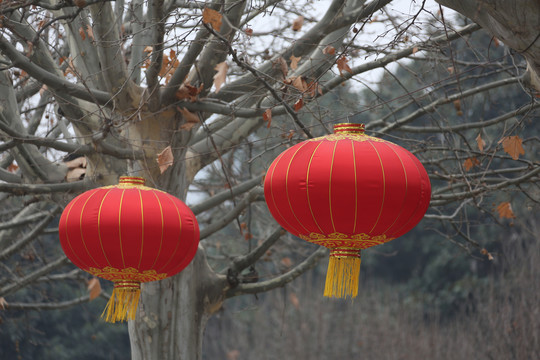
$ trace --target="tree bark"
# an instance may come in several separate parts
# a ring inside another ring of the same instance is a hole
[[[153,359],[168,360],[200,360],[202,356],[202,342],[205,325],[212,313],[219,309],[224,298],[223,290],[226,283],[224,277],[216,275],[209,267],[203,249],[199,246],[199,250],[190,265],[176,276],[160,281],[143,284],[142,293],[136,320],[130,321],[128,326],[130,335],[132,356],[132,360],[149,360]]]

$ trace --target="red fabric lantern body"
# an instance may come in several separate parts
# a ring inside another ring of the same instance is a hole
[[[407,150],[388,141],[365,135],[363,124],[336,124],[334,128],[334,134],[304,141],[284,151],[273,161],[266,174],[264,186],[265,197],[269,210],[278,223],[295,236],[331,249],[330,260],[324,296],[357,296],[360,262],[360,250],[392,240],[411,230],[423,217],[429,205],[431,193],[430,182],[426,171],[418,159]]]
[[[59,228],[60,243],[66,255],[75,265],[91,274],[115,282],[115,288],[106,309],[106,320],[112,322],[119,320],[134,319],[140,291],[140,283],[162,279],[174,275],[182,270],[191,262],[197,250],[199,241],[199,227],[194,214],[181,200],[164,192],[144,186],[144,179],[136,177],[121,177],[118,185],[98,188],[86,192],[78,196],[67,205],[60,219]]]

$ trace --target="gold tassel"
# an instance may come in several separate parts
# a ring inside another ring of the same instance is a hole
[[[107,322],[114,323],[118,321],[133,320],[135,319],[136,312],[138,305],[140,294],[140,282],[129,280],[123,280],[115,282],[113,291],[109,300],[101,316]]]
[[[358,288],[360,268],[361,261],[359,249],[349,248],[335,248],[331,250],[328,268],[324,293],[324,297],[330,297],[343,298],[349,296],[352,298],[356,297],[358,293]]]

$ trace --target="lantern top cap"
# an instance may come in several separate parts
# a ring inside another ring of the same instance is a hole
[[[144,186],[145,184],[145,179],[141,177],[127,176],[121,176],[119,179],[119,185],[127,186],[131,186],[135,187],[140,186]]]
[[[339,123],[334,125],[334,134],[339,134],[337,133],[346,134],[360,134],[360,135],[364,134],[365,126],[364,124],[343,123]]]

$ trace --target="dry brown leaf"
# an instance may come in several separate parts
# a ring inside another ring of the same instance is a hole
[[[143,50],[143,52],[147,53],[151,53],[153,51],[153,47],[151,46],[146,46]]]
[[[92,27],[90,25],[86,25],[86,29],[85,29],[87,34],[89,38],[89,39],[94,40],[94,36]]]
[[[304,102],[302,98],[300,98],[294,105],[294,109],[297,113],[304,105]]]
[[[340,70],[340,75],[343,75],[343,72],[346,71],[352,74],[352,71],[348,64],[348,60],[345,56],[341,56],[336,62],[338,67],[339,72]]]
[[[502,142],[503,148],[505,152],[509,154],[512,158],[512,159],[517,160],[519,159],[519,155],[523,155],[526,153],[525,152],[522,146],[522,139],[518,136],[507,136],[509,137],[505,137],[501,140]]]
[[[64,76],[66,76],[71,73],[71,74],[76,75],[74,70],[75,68],[73,61],[73,60],[70,56],[68,59],[67,57],[68,64],[64,72]]]
[[[500,45],[500,41],[495,37],[493,37],[493,42],[495,47],[499,47]]]
[[[482,139],[481,134],[480,132],[476,138],[477,145],[480,151],[483,152],[484,150],[485,145],[486,147],[486,142]]]
[[[202,83],[198,88],[189,84],[183,84],[177,91],[175,95],[178,100],[188,99],[192,102],[198,101],[197,100],[198,95],[202,90],[204,86]]]
[[[320,86],[318,82],[314,81],[307,84],[307,88],[306,93],[311,96],[314,97],[318,94],[322,96],[323,95],[323,91],[321,86]]]
[[[489,261],[492,261],[493,260],[493,256],[492,255],[487,249],[483,248],[481,251],[481,254],[487,256]]]
[[[248,27],[248,28],[245,29],[244,32],[248,37],[251,37],[253,34],[253,29]]]
[[[285,257],[281,259],[281,263],[286,267],[288,268],[292,267],[293,263],[291,259],[287,257]]]
[[[418,47],[414,47],[412,50],[412,54],[416,54],[414,53],[418,52],[419,48]]]
[[[7,171],[11,172],[12,173],[13,173],[19,169],[19,166],[13,162],[14,163],[12,163],[7,167]]]
[[[98,297],[101,293],[101,287],[99,279],[96,277],[94,277],[88,281],[87,289],[88,289],[90,295],[89,300],[91,301]]]
[[[82,40],[84,41],[86,39],[86,35],[84,30],[83,27],[80,27],[79,29],[79,33]]]
[[[215,93],[218,93],[223,83],[225,83],[228,69],[228,65],[227,65],[226,61],[225,61],[215,65],[217,66],[213,69],[217,71],[213,78],[214,80],[214,85],[216,89]]]
[[[303,77],[299,76],[297,77],[293,77],[291,78],[293,87],[294,87],[301,92],[304,93],[307,89],[308,88],[307,83]]]
[[[454,100],[453,102],[454,108],[455,106],[456,113],[458,116],[462,116],[463,114],[463,112],[461,108],[461,102],[458,98],[457,100]]]
[[[8,305],[8,304],[4,297],[0,297],[0,308],[1,310],[5,310]]]
[[[171,146],[168,146],[161,151],[157,156],[157,159],[156,159],[160,169],[160,173],[163,174],[169,167],[173,165],[174,159],[174,157],[172,151]]]
[[[287,63],[283,57],[280,57],[273,62],[280,67],[283,76],[285,79],[288,73],[288,67]]]
[[[334,47],[329,45],[327,46],[323,49],[323,54],[334,55],[336,51]]]
[[[197,115],[184,108],[181,108],[177,106],[177,109],[182,115],[186,121],[187,122],[180,126],[180,129],[185,130],[191,130],[195,125],[199,123],[199,119]]]
[[[294,31],[298,31],[302,28],[304,20],[304,17],[302,16],[300,16],[294,20],[292,26],[292,30]]]
[[[293,55],[291,55],[290,60],[291,60],[291,64],[290,66],[292,70],[296,70],[298,67],[298,63],[301,59],[301,57],[296,57]]]
[[[263,120],[268,122],[267,127],[268,129],[271,125],[272,117],[272,110],[273,109],[269,108],[268,109],[267,108],[263,114]]]
[[[212,25],[213,29],[217,31],[220,31],[222,23],[222,16],[218,11],[205,7],[202,14],[203,16],[203,23]]]
[[[479,165],[480,164],[479,160],[475,157],[471,157],[473,158],[468,158],[464,161],[463,165],[466,171],[468,171],[475,166]]]
[[[454,72],[454,67],[448,67],[447,70],[450,74],[453,74]]]
[[[300,305],[299,300],[296,294],[294,293],[290,293],[289,297],[290,301],[295,308],[298,309],[300,308]]]
[[[516,217],[513,212],[510,202],[501,202],[497,207],[496,209],[498,213],[500,218],[507,218],[511,219],[516,218]]]
[[[75,5],[81,8],[85,7],[87,3],[86,2],[85,0],[75,0],[73,1]]]

